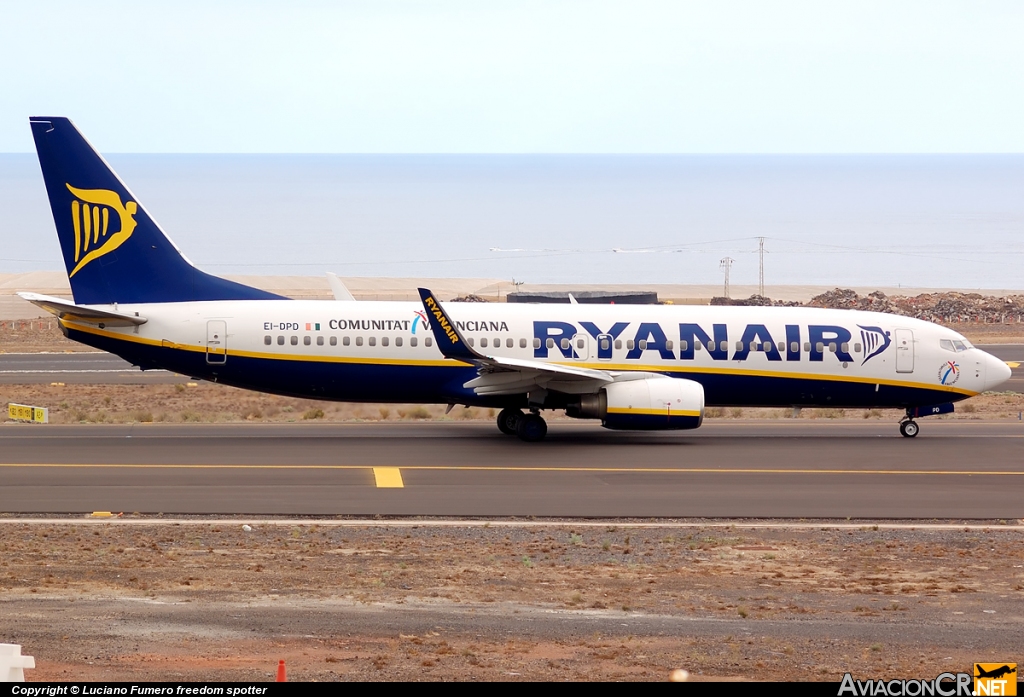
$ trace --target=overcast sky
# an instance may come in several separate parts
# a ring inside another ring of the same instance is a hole
[[[31,152],[29,115],[67,115],[105,152],[668,153],[1024,152],[1024,3],[1017,0],[839,2],[830,0],[598,1],[413,1],[167,2],[52,0],[42,3],[0,0],[0,152]]]

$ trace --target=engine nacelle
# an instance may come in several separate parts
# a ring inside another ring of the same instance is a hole
[[[702,385],[691,380],[661,377],[611,383],[596,394],[582,396],[580,403],[567,409],[567,415],[579,418],[600,418],[605,428],[621,430],[657,430],[694,429],[701,425],[704,413],[704,391]]]

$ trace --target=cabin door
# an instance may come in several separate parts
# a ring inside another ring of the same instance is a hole
[[[226,321],[220,320],[208,320],[207,327],[206,360],[208,364],[222,364],[226,363],[227,353],[226,328]]]
[[[914,340],[912,330],[906,329],[895,329],[896,356],[896,373],[911,373],[914,371],[915,355]]]

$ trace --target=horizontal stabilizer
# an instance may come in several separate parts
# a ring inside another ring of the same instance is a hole
[[[20,297],[63,320],[70,320],[116,327],[136,326],[144,324],[149,320],[142,317],[114,311],[103,310],[77,305],[70,301],[49,296],[28,292],[17,292]]]

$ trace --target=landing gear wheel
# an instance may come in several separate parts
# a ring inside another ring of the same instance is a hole
[[[900,423],[900,432],[904,437],[911,438],[915,437],[918,435],[920,428],[916,422],[912,420],[908,420]]]
[[[512,436],[517,435],[518,431],[517,428],[520,421],[524,415],[520,409],[505,408],[499,413],[497,419],[497,425],[500,431],[504,434]]]
[[[546,436],[547,430],[547,425],[543,418],[536,414],[525,414],[520,419],[517,428],[517,434],[522,441],[529,442],[539,442]]]

